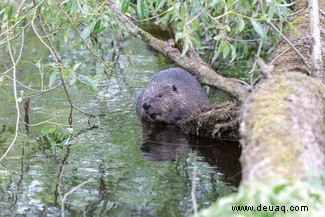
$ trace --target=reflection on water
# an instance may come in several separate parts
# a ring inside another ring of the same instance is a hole
[[[157,161],[173,161],[180,155],[188,151],[189,148],[187,139],[175,128],[170,127],[162,128],[149,128],[143,127],[142,137],[143,143],[141,149],[149,159]]]
[[[189,151],[189,149],[196,150],[199,155],[203,157],[206,162],[213,166],[216,172],[223,175],[222,176],[221,180],[230,185],[239,186],[241,178],[241,166],[239,160],[241,149],[238,141],[218,140],[203,138],[198,139],[193,137],[187,139],[177,128],[169,127],[160,128],[156,127],[152,128],[143,126],[142,138],[143,142],[141,149],[146,157],[147,157],[151,160],[160,161],[175,161],[177,157]]]

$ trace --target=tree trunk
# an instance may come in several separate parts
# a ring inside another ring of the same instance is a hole
[[[322,82],[298,72],[289,72],[281,75],[277,75],[261,84],[258,89],[251,94],[242,108],[240,131],[242,137],[241,142],[243,149],[241,157],[242,169],[242,181],[247,183],[253,179],[257,179],[266,182],[273,182],[281,178],[292,177],[303,179],[316,175],[320,178],[321,171],[325,171],[325,143],[324,139],[325,131],[325,87]]]

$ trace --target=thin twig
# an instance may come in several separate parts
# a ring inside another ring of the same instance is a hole
[[[268,25],[272,28],[287,42],[292,48],[301,58],[306,66],[310,69],[311,69],[311,67],[308,63],[306,59],[300,52],[290,41],[286,36],[284,36],[282,32],[275,26],[270,22],[266,21]]]
[[[34,23],[34,19],[36,18],[37,14],[36,12],[32,20],[32,27],[35,33],[43,44],[49,49],[51,53],[58,65],[65,69],[69,70],[63,63],[57,52],[54,47],[51,41],[47,36],[46,39],[49,44],[46,43],[41,37],[37,31],[35,26]],[[60,78],[69,103],[71,108],[70,114],[68,120],[69,124],[73,125],[72,124],[72,112],[73,108],[82,113],[88,116],[92,117],[96,117],[95,115],[85,112],[80,109],[73,104],[71,99],[69,95],[69,93],[62,75],[61,70],[60,71]],[[41,25],[41,28],[45,35],[48,35],[46,31],[43,26],[43,25]],[[41,23],[42,24],[42,20],[40,18],[39,20]]]
[[[7,32],[6,37],[7,35],[8,48],[11,61],[13,65],[13,70],[12,68],[13,76],[13,88],[14,98],[16,110],[16,121],[15,132],[14,137],[11,143],[4,154],[1,156],[0,161],[0,163],[3,159],[9,152],[15,143],[18,136],[19,125],[20,115],[19,105],[17,93],[16,76],[16,66],[21,55],[21,53],[19,55],[19,57],[17,61],[15,61],[12,51],[11,46],[9,39],[9,27],[10,25],[8,20],[7,25]],[[24,32],[23,30],[22,35],[21,47],[20,51],[21,52],[22,52],[24,44]]]
[[[63,175],[64,173],[65,166],[63,163],[59,176],[59,181],[57,189],[58,187],[58,192],[61,202],[61,217],[63,217],[65,216],[64,211],[65,213],[65,207],[64,209],[65,203],[65,201],[69,195],[73,193],[84,185],[92,181],[90,179],[81,183],[74,187],[69,191],[62,196],[61,187]]]
[[[82,41],[85,46],[89,52],[95,56],[108,70],[113,71],[114,71],[112,67],[105,62],[105,60],[104,60],[96,53],[91,48],[87,42],[81,37],[81,33],[80,31],[75,24],[71,19],[69,15],[70,14],[67,14],[65,10],[64,11],[64,7],[63,9],[61,4],[60,6],[61,10],[65,15],[68,19],[68,21],[72,24],[76,31],[79,37]]]
[[[260,58],[260,54],[263,46],[263,42],[261,39],[259,45],[258,50],[255,56],[255,61],[254,61],[252,69],[248,73],[250,77],[250,85],[254,84],[253,83],[253,78],[254,74],[257,64],[258,59]]]
[[[281,57],[287,52],[291,49],[293,48],[291,47],[289,47],[286,49],[278,55],[272,59],[269,63],[269,64],[273,64],[275,61]],[[299,42],[293,45],[295,47],[301,44],[301,42]]]
[[[192,205],[194,213],[194,216],[197,216],[198,210],[198,208],[196,198],[195,192],[196,188],[197,169],[197,153],[195,149],[193,157],[193,162],[194,166],[193,164],[192,181],[191,197],[192,199]]]

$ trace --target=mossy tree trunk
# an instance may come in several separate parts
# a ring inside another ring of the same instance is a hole
[[[245,183],[256,179],[268,182],[273,182],[278,179],[290,177],[297,177],[302,180],[315,175],[319,176],[321,171],[325,171],[325,142],[324,138],[325,132],[325,85],[320,81],[298,72],[290,72],[284,74],[275,76],[261,84],[258,89],[251,94],[246,102],[241,108],[242,118],[240,127],[243,149],[241,157],[242,169],[242,178]]]

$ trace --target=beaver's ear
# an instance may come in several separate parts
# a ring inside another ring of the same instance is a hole
[[[173,84],[172,89],[173,87],[173,91],[177,92],[177,88],[175,84]]]

